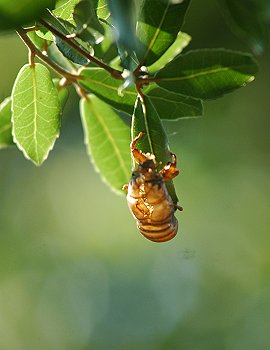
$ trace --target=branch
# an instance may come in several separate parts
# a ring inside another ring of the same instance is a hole
[[[102,68],[111,74],[112,77],[119,80],[123,80],[122,73],[121,71],[114,69],[101,61],[87,52],[87,51],[68,38],[63,34],[53,27],[43,19],[40,19],[39,22],[46,28],[61,39],[67,44],[73,48],[78,52],[85,57],[91,62],[95,64],[99,67]]]
[[[79,75],[77,75],[70,73],[62,68],[53,61],[47,56],[44,54],[38,49],[36,47],[32,42],[27,35],[27,30],[25,30],[21,28],[17,30],[17,32],[20,37],[25,44],[29,49],[31,54],[31,58],[34,55],[38,57],[43,61],[46,63],[58,73],[70,81],[75,82],[79,79],[80,79]]]

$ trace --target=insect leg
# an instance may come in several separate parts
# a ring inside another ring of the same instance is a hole
[[[171,152],[172,158],[172,162],[168,162],[163,168],[163,169],[160,170],[160,174],[162,174],[164,181],[168,181],[172,179],[178,175],[179,173],[179,171],[176,166],[177,161],[176,160],[176,155]]]
[[[141,164],[148,159],[146,155],[141,151],[135,147],[139,139],[143,136],[143,132],[140,132],[137,137],[134,138],[130,145],[131,152],[134,159],[138,164]]]

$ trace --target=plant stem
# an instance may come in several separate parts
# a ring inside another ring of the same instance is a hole
[[[17,30],[17,32],[20,37],[25,44],[29,49],[31,53],[31,56],[35,55],[36,56],[46,63],[58,73],[70,81],[75,82],[79,79],[80,79],[79,75],[76,75],[68,72],[62,68],[54,62],[47,56],[44,54],[38,49],[36,47],[32,42],[27,35],[27,31],[21,28]]]
[[[113,68],[109,66],[90,54],[84,49],[78,45],[73,41],[69,38],[68,38],[52,26],[43,19],[40,19],[39,22],[46,28],[61,39],[68,45],[75,49],[78,52],[85,57],[91,62],[95,64],[99,67],[102,68],[111,74],[112,77],[119,80],[123,80],[122,73],[122,72]]]

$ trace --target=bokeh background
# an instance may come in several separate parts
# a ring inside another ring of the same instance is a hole
[[[178,236],[166,244],[154,244],[141,237],[130,214],[124,197],[116,196],[100,179],[86,155],[80,123],[77,97],[72,92],[64,112],[61,136],[43,167],[37,168],[24,158],[21,152],[14,148],[5,149],[0,151],[0,350],[125,350],[129,349],[152,350],[174,349],[189,350],[270,350],[269,328],[270,322],[270,257],[269,253],[270,215],[269,149],[270,143],[270,49],[257,59],[261,69],[254,83],[219,100],[205,103],[205,117],[166,124],[172,150],[178,155],[181,175],[174,181],[185,212],[176,214],[181,225]],[[248,51],[248,47],[228,30],[216,2],[194,0],[187,17],[185,29],[193,38],[191,48],[222,47]],[[9,95],[17,72],[27,60],[27,50],[15,35],[1,35],[0,40],[0,96],[2,100]]]

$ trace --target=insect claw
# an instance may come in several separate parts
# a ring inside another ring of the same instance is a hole
[[[128,189],[128,184],[126,184],[122,186],[122,190],[127,191]]]
[[[175,208],[179,210],[179,211],[183,211],[184,210],[183,207],[179,206],[180,205],[175,205]]]

